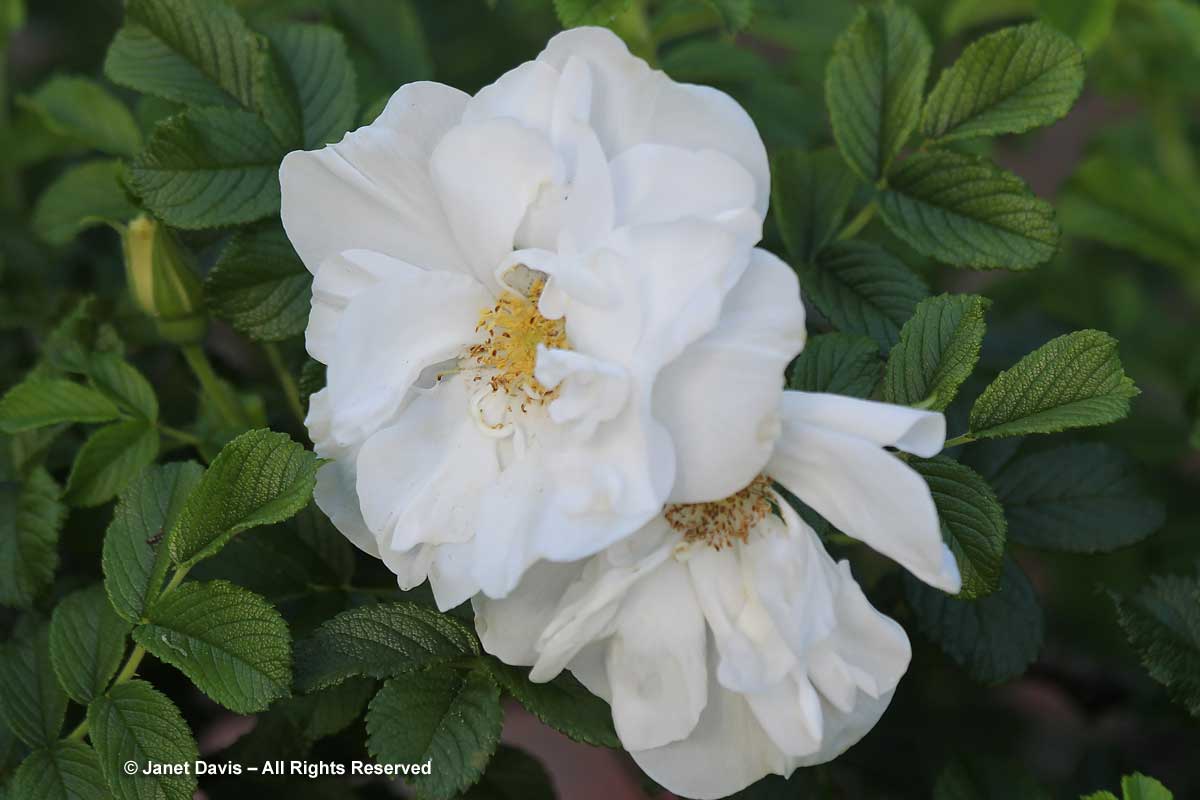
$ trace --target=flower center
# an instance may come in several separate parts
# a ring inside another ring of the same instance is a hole
[[[546,319],[538,310],[538,302],[545,285],[545,278],[538,278],[530,285],[528,297],[506,289],[495,305],[482,311],[476,330],[482,332],[484,340],[468,349],[468,358],[483,370],[488,370],[491,374],[475,376],[476,381],[488,381],[493,391],[502,391],[510,395],[545,403],[553,394],[553,390],[546,389],[534,376],[539,344],[549,348],[570,349],[563,319]]]
[[[771,482],[765,475],[759,475],[745,488],[726,498],[712,502],[693,504],[673,504],[665,507],[664,516],[671,527],[683,534],[683,541],[687,544],[704,544],[719,550],[732,545],[736,541],[746,542],[753,527],[773,511],[774,501],[771,491]]]

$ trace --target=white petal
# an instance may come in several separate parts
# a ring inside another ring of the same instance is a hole
[[[618,614],[615,631],[608,650],[607,667],[614,724],[624,746],[630,751],[657,747],[686,737],[694,728],[707,701],[708,685],[705,660],[706,634],[704,618],[697,603],[686,569],[675,560],[667,560],[649,577],[631,586]]]
[[[444,134],[452,127],[460,123],[471,99],[464,92],[446,85],[427,81],[418,81],[403,85],[391,96],[380,115],[372,125],[384,128],[403,135],[414,143],[428,157]]]
[[[756,186],[754,206],[761,218],[765,219],[770,196],[770,175],[765,146],[750,116],[732,97],[709,86],[672,83],[661,91],[655,100],[645,140],[687,148],[719,150],[736,160],[754,177]]]
[[[476,532],[479,493],[497,478],[500,468],[495,439],[482,434],[468,411],[470,390],[462,376],[453,376],[429,390],[421,391],[390,426],[374,433],[363,445],[357,456],[357,487],[364,519],[384,548],[403,552],[418,545],[467,541]]]
[[[378,558],[379,550],[374,536],[367,527],[362,517],[355,482],[354,459],[357,453],[357,445],[350,447],[339,447],[331,437],[331,424],[330,391],[326,388],[311,395],[305,423],[317,455],[332,461],[319,467],[314,488],[314,501],[340,532],[356,546],[371,555]]]
[[[678,538],[662,518],[658,517],[628,539],[615,546],[617,553],[607,552],[588,559],[576,578],[560,596],[552,617],[546,624],[536,644],[538,656],[530,677],[537,682],[551,680],[584,648],[593,642],[605,639],[613,632],[618,612],[631,586],[641,580],[653,580],[657,569],[669,556]],[[534,572],[540,565],[536,565],[522,581],[522,586],[535,578]]]
[[[360,511],[355,486],[355,475],[352,462],[331,462],[319,467],[313,492],[315,503],[330,519],[333,524],[352,544],[372,556],[379,557],[379,549],[376,539],[367,527]]]
[[[644,61],[631,55],[622,40],[608,29],[587,27],[567,30],[553,37],[537,59],[561,71],[572,58],[583,59],[588,65],[592,76],[590,121],[599,136],[605,152],[612,156],[641,141],[640,132],[646,125],[646,111],[651,108],[655,95],[668,79],[660,72],[652,71]]]
[[[801,661],[801,670],[831,705],[841,713],[851,713],[861,692],[875,699],[893,690],[908,666],[911,651],[907,636],[896,622],[874,610],[853,577],[847,562],[835,565],[817,536],[781,498],[776,498],[786,524],[770,532],[762,531],[744,548],[753,586],[778,630]],[[784,746],[785,751],[797,756],[801,752]]]
[[[408,591],[420,585],[428,579],[431,566],[438,547],[429,545],[422,545],[407,551],[394,551],[386,548],[380,551],[379,556],[386,566],[396,575],[399,588],[404,591]]]
[[[359,293],[346,307],[338,324],[334,347],[337,357],[331,360],[327,374],[333,411],[332,436],[339,441],[360,441],[387,423],[404,401],[409,389],[426,367],[456,356],[476,337],[475,329],[480,311],[492,302],[484,287],[467,275],[438,271],[427,271],[372,253],[349,252],[343,255],[351,261],[384,260],[390,276],[367,292]]]
[[[492,290],[500,290],[493,272],[513,249],[516,233],[529,208],[545,186],[563,182],[566,178],[564,165],[545,136],[511,119],[500,118],[456,127],[444,136],[435,149],[430,164],[434,183],[453,230],[474,275]]]
[[[838,584],[838,570],[816,535],[784,500],[776,495],[774,499],[784,520],[770,516],[756,527],[749,542],[741,549],[748,574],[747,582],[763,605],[775,629],[796,657],[805,660],[814,642],[824,640],[835,629],[837,622],[835,600]]]
[[[821,698],[806,676],[797,671],[763,692],[746,693],[746,700],[755,716],[776,746],[785,754],[792,757],[810,755],[818,751],[823,743],[824,723]]]
[[[755,576],[746,568],[741,547],[736,545],[720,551],[705,545],[691,548],[686,562],[697,597],[712,633],[718,655],[717,678],[721,685],[734,691],[759,691],[777,683],[797,664],[797,659],[779,635],[759,599],[753,583]]]
[[[465,270],[465,257],[456,243],[429,174],[429,158],[438,139],[460,118],[468,98],[461,91],[438,84],[423,82],[405,85],[392,98],[379,121],[346,135],[342,141],[316,151],[297,151],[286,155],[279,170],[282,194],[281,217],[290,240],[308,269],[315,273],[325,258],[348,249],[370,249],[430,269]]]
[[[312,289],[311,311],[305,334],[306,349],[313,358],[328,365],[336,356],[336,333],[345,310],[351,300],[365,290],[372,289],[396,270],[410,270],[411,265],[371,251],[346,251],[329,257],[322,262],[316,271]]]
[[[568,302],[565,309],[567,333],[575,348],[601,359],[632,365],[631,372],[652,377],[662,366],[680,355],[685,347],[717,326],[724,297],[746,271],[751,255],[731,233],[694,219],[676,222],[619,229],[609,241],[610,248],[592,254],[592,273],[604,280],[612,294],[609,302],[599,307],[580,302]]]
[[[476,629],[485,650],[508,664],[531,667],[538,659],[537,642],[555,617],[557,606],[569,587],[583,572],[583,564],[579,562],[565,564],[543,561],[529,568],[517,588],[505,598],[495,599],[479,593],[472,598]]]
[[[823,701],[823,737],[820,749],[811,754],[797,758],[793,762],[793,767],[806,767],[828,762],[839,756],[863,738],[878,723],[891,701],[894,692],[889,691],[877,699],[861,693],[852,711],[844,714]]]
[[[952,556],[942,540],[938,517],[928,486],[914,470],[870,440],[816,426],[806,421],[804,404],[795,400],[800,393],[786,392],[782,408],[783,430],[766,472],[838,528],[901,564],[919,579],[953,594],[961,588],[961,578]],[[871,430],[876,423],[864,418],[864,429]]]
[[[756,249],[745,274],[725,299],[717,327],[692,344],[660,373],[654,387],[654,415],[668,428],[677,453],[678,469],[670,500],[676,503],[700,503],[725,498],[749,484],[767,463],[779,431],[778,409],[783,390],[785,366],[802,350],[805,338],[804,315],[797,278],[788,266],[765,250]]]
[[[785,400],[789,416],[813,426],[861,438],[881,446],[890,446],[923,457],[930,457],[940,452],[945,440],[945,419],[942,413],[826,393],[788,392]]]
[[[675,83],[662,72],[651,70],[644,61],[631,55],[621,39],[605,28],[575,28],[554,36],[537,59],[562,70],[572,58],[581,58],[591,67],[592,87],[591,123],[610,158],[637,144],[654,143],[696,150],[715,149],[738,161],[755,179],[754,207],[760,220],[765,218],[769,196],[770,180],[766,149],[749,115],[730,96],[709,87]]]
[[[548,132],[550,128],[555,96],[560,77],[560,71],[541,61],[529,61],[505,73],[493,83],[480,89],[467,103],[462,118],[462,123],[477,123],[496,118],[511,118],[532,129]]]
[[[429,580],[439,610],[446,611],[462,604],[479,592],[480,588],[472,575],[473,561],[473,551],[469,543],[449,543],[436,545],[424,545],[435,552],[429,570]]]
[[[558,390],[557,395],[548,408],[551,420],[558,424],[571,424],[577,440],[585,440],[591,437],[599,424],[613,419],[625,406],[630,392],[630,379],[627,371],[619,365],[598,360],[576,351],[560,349],[548,349],[539,343],[535,374],[536,379],[545,387]]]
[[[739,791],[769,774],[790,774],[793,764],[767,735],[742,694],[723,688],[715,679],[715,663],[709,666],[708,702],[696,726],[686,738],[661,747],[647,750],[631,750],[631,755],[648,776],[676,795],[699,800],[711,800],[724,797]]]
[[[673,221],[690,217],[713,221],[732,218],[747,219],[736,212],[754,210],[756,186],[753,176],[735,160],[716,150],[693,151],[660,144],[639,144],[623,152],[612,161],[611,169],[616,208],[616,226],[622,226]],[[745,233],[752,244],[761,237],[761,217],[750,213],[747,229],[733,232]]]
[[[592,555],[640,528],[660,512],[673,478],[674,458],[666,431],[647,414],[628,410],[601,424],[585,442],[568,441],[569,430],[554,424],[546,415],[524,414],[519,433],[526,440],[523,455],[505,466],[498,480],[482,494],[480,516],[486,525],[486,535],[476,535],[478,581],[488,596],[503,597],[515,587],[525,569],[540,559],[571,561]]]
[[[812,647],[809,654],[808,675],[820,691],[840,713],[851,713],[857,696],[877,699],[892,692],[907,669],[911,656],[911,646],[904,630],[898,623],[874,609],[851,574],[848,561],[838,563],[836,594],[834,600],[837,616],[837,625],[830,635]]]

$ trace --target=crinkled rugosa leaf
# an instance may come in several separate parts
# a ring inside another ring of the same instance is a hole
[[[133,633],[134,639],[159,659],[180,669],[204,692],[215,701],[238,713],[254,713],[266,709],[271,702],[290,693],[292,651],[290,634],[286,622],[265,599],[245,589],[223,581],[186,582],[156,600],[148,612],[149,622],[137,626]]]
[[[978,136],[1019,133],[1053,122],[1068,113],[1081,91],[1084,83],[1083,53],[1069,38],[1044,24],[1033,24],[1009,27],[983,37],[969,45],[956,62],[943,73],[927,99],[922,114],[921,129],[924,136],[941,143]]]
[[[1056,432],[1073,428],[1108,424],[1124,417],[1129,411],[1130,399],[1139,393],[1131,379],[1125,375],[1117,350],[1117,341],[1102,331],[1082,330],[1056,338],[1021,359],[1017,364],[1001,373],[976,400],[970,412],[969,428],[972,438],[987,438]]]
[[[1020,178],[978,158],[947,151],[914,153],[889,176],[889,188],[880,195],[879,201],[884,220],[896,235],[920,252],[954,266],[980,268],[1029,269],[1052,258],[1060,235],[1051,205],[1033,195]]]

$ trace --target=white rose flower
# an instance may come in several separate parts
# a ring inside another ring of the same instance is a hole
[[[783,430],[763,474],[734,495],[717,502],[672,505],[633,536],[579,564],[536,564],[507,599],[474,598],[477,626],[485,648],[508,663],[532,666],[531,679],[545,682],[567,667],[593,692],[610,702],[615,726],[622,743],[648,775],[674,793],[693,798],[717,798],[736,792],[768,774],[789,775],[795,768],[829,761],[862,738],[882,716],[911,657],[905,630],[871,606],[844,562],[834,563],[817,536],[773,488],[773,481],[793,493],[841,530],[895,560],[925,582],[956,594],[962,583],[954,557],[942,541],[936,510],[924,479],[883,447],[931,457],[944,445],[945,425],[942,414],[843,397],[788,391],[782,401]]]
[[[315,500],[347,537],[388,564],[406,589],[429,577],[440,607],[453,607],[479,591],[502,597],[537,560],[572,561],[592,555],[642,527],[669,502],[711,501],[733,493],[761,470],[772,450],[783,367],[803,347],[803,316],[795,279],[784,263],[753,246],[760,235],[770,187],[766,152],[751,120],[731,98],[711,88],[675,83],[637,58],[607,29],[575,29],[556,36],[537,60],[519,66],[473,97],[439,83],[410,83],[394,95],[378,120],[320,151],[291,153],[281,165],[282,217],[289,238],[315,278],[306,345],[312,357],[327,365],[327,387],[312,397],[307,423],[318,454],[332,461],[319,472]]]

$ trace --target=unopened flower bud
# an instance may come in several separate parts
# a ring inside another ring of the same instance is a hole
[[[127,279],[131,295],[140,309],[156,320],[161,336],[175,344],[192,344],[200,341],[206,333],[207,321],[203,308],[201,284],[192,263],[191,256],[178,242],[168,228],[143,215],[136,218],[129,224],[124,236],[124,248]]]

